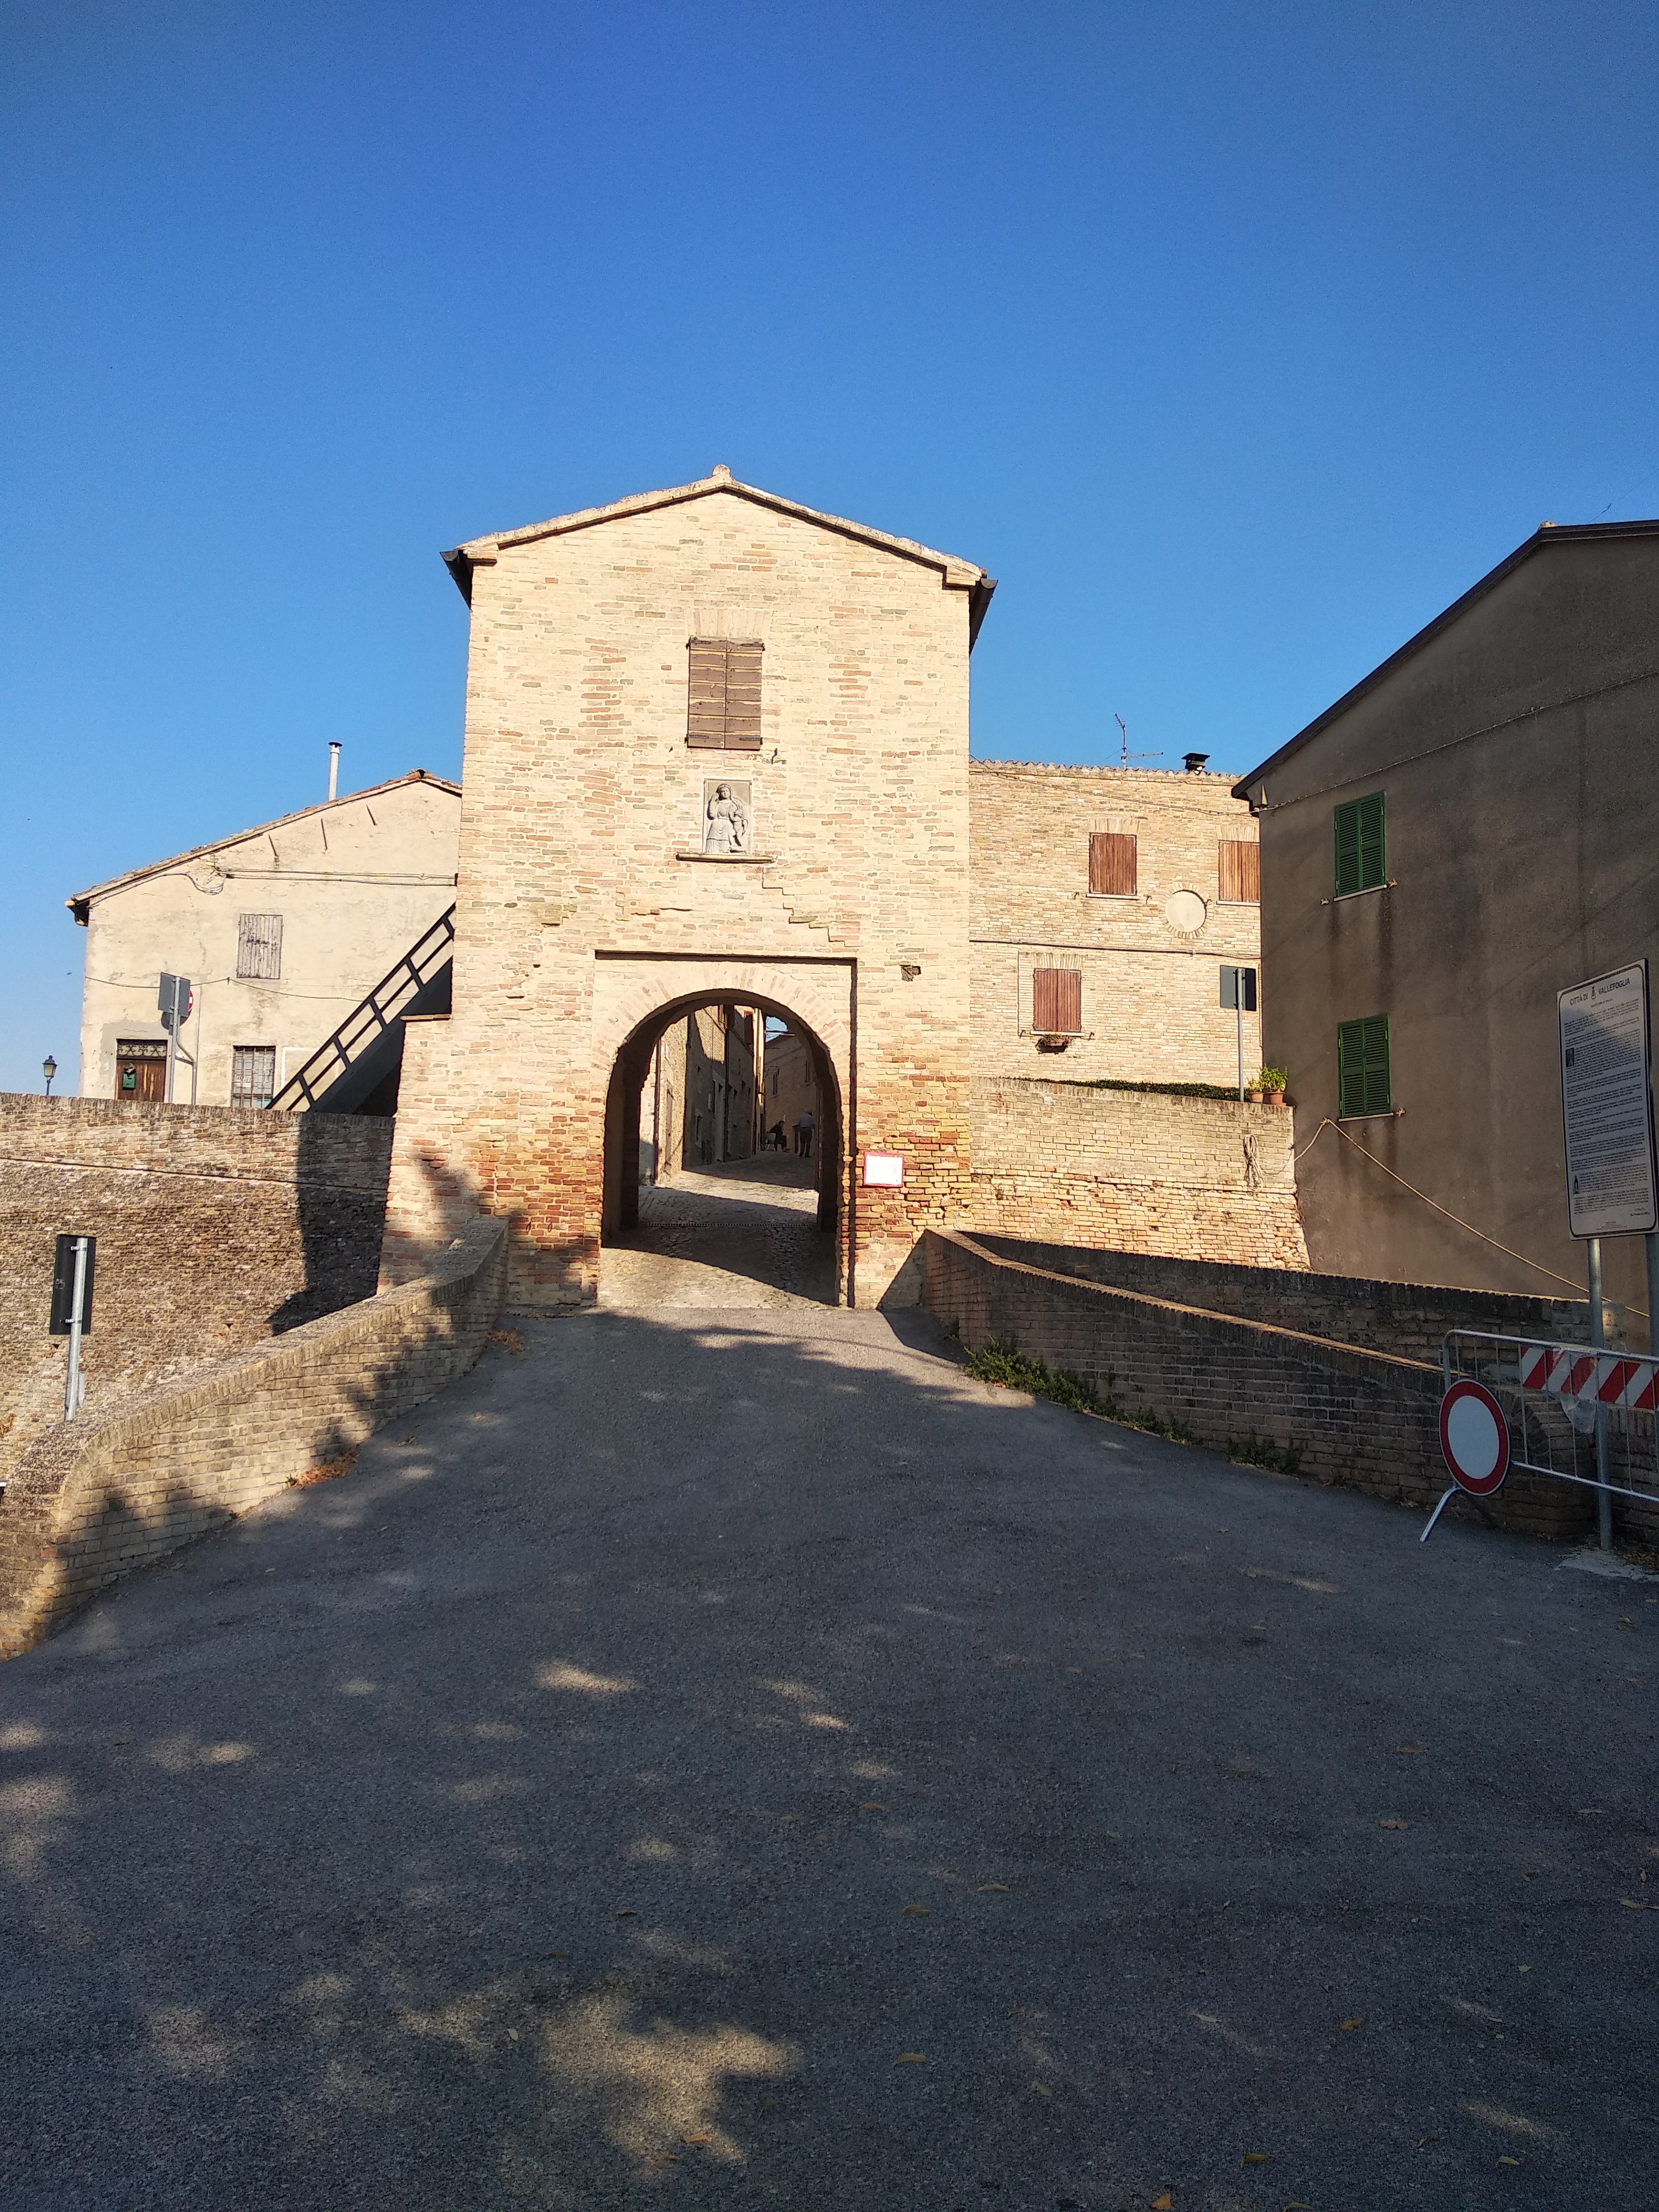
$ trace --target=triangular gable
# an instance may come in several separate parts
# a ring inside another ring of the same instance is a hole
[[[968,590],[972,595],[970,646],[996,585],[977,564],[843,518],[827,514],[736,479],[722,464],[706,477],[684,485],[656,490],[520,528],[479,538],[441,555],[459,589],[471,605],[472,572],[478,566],[493,565],[501,550],[716,494],[729,494],[938,570],[944,586]]]
[[[337,809],[399,790],[411,783],[425,783],[459,799],[462,787],[419,768],[375,786],[343,794],[261,824],[221,837],[178,854],[136,868],[70,896],[64,902],[78,923],[86,924],[91,902],[167,871]]]

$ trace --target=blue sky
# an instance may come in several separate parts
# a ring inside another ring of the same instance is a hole
[[[7,765],[0,912],[9,991],[0,1086],[35,1087],[48,1048],[74,1079],[82,938],[61,904],[71,890],[320,797],[329,738],[342,739],[347,787],[421,766],[459,773],[465,612],[436,555],[459,539],[731,465],[741,477],[981,561],[1002,582],[974,663],[976,753],[1098,762],[1127,718],[1135,746],[1247,770],[1547,519],[1581,521],[1659,511],[1658,15],[1643,4],[1249,5],[636,4],[56,0],[0,23],[0,735]]]

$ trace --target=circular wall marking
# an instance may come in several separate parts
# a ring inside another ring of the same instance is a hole
[[[1200,896],[1188,889],[1182,889],[1172,894],[1163,908],[1164,918],[1170,927],[1180,935],[1194,936],[1201,929],[1207,917],[1207,905]]]
[[[1499,1489],[1510,1469],[1509,1425],[1503,1408],[1491,1391],[1477,1382],[1464,1377],[1454,1382],[1443,1397],[1439,1419],[1441,1443],[1447,1465],[1457,1486],[1474,1496],[1489,1496]]]

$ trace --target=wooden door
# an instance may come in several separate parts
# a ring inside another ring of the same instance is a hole
[[[117,1047],[116,1097],[126,1103],[161,1103],[164,1100],[167,1059],[167,1046],[145,1041],[121,1041]]]

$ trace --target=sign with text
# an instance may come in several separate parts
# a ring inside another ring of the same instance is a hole
[[[1562,1103],[1571,1233],[1578,1237],[1649,1232],[1659,1226],[1659,1189],[1656,1186],[1646,960],[1558,994]]]
[[[867,1152],[864,1158],[863,1182],[866,1187],[898,1188],[903,1184],[903,1163],[902,1156]]]

